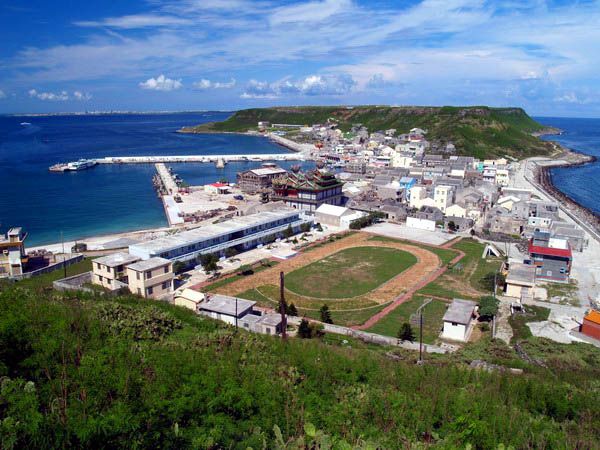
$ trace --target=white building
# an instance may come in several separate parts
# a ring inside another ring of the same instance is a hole
[[[365,213],[358,211],[354,211],[349,208],[326,204],[322,204],[315,212],[315,222],[324,225],[348,229],[352,221],[365,216]]]
[[[433,205],[439,209],[444,213],[446,213],[446,209],[453,203],[453,195],[454,191],[451,186],[440,185],[435,187],[434,194],[434,200],[435,204]]]
[[[468,340],[472,328],[472,324],[477,305],[474,301],[459,299],[454,299],[452,303],[448,308],[443,318],[443,329],[441,337],[445,339],[464,342]]]

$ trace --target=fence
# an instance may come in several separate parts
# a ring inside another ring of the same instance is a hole
[[[77,255],[70,258],[55,264],[50,265],[36,270],[35,271],[23,273],[23,274],[10,277],[11,280],[20,280],[29,278],[37,276],[48,273],[53,271],[79,262],[84,259],[84,255]]]

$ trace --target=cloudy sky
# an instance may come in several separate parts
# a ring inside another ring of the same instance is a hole
[[[158,110],[233,109],[258,106],[312,104],[474,105],[521,106],[533,115],[600,117],[600,1],[484,0],[367,1],[349,0],[278,1],[264,0],[98,0],[90,2],[31,0],[24,2],[3,2],[0,6],[0,112],[31,112],[99,110]]]

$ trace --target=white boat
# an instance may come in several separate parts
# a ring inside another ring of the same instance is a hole
[[[67,163],[67,168],[64,170],[71,171],[78,171],[87,169],[92,167],[96,165],[98,163],[94,160],[84,159],[80,159],[80,160],[73,162],[71,162]]]
[[[20,125],[23,126],[29,126],[32,124],[28,122],[21,122]]]

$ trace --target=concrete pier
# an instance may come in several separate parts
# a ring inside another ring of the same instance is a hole
[[[99,158],[95,160],[98,164],[145,164],[168,163],[185,163],[189,162],[198,163],[215,163],[221,159],[224,163],[235,162],[260,161],[302,161],[307,159],[306,155],[301,153],[286,153],[284,154],[256,154],[234,155],[188,155],[166,156],[120,156]]]

